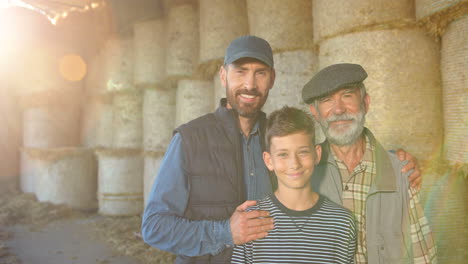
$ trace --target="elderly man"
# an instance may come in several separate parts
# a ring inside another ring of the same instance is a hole
[[[365,117],[370,105],[370,97],[366,92],[363,82],[368,74],[359,64],[335,64],[322,69],[304,87],[302,93],[303,100],[310,105],[310,110],[315,118],[320,124],[326,136],[326,140],[322,145],[322,158],[312,179],[315,190],[352,211],[355,215],[358,234],[358,246],[355,258],[356,263],[436,263],[436,251],[432,235],[420,204],[416,189],[409,188],[407,173],[400,173],[404,163],[394,155],[385,151],[369,130],[364,127]]]
[[[142,234],[145,242],[157,248],[177,254],[176,263],[230,263],[233,246],[265,237],[274,226],[266,211],[244,211],[249,207],[255,205],[255,201],[243,201],[248,200],[258,200],[273,192],[268,172],[262,158],[264,133],[266,118],[261,110],[274,83],[275,74],[272,49],[266,40],[253,36],[241,36],[231,42],[226,51],[224,62],[219,71],[221,82],[226,90],[226,96],[216,111],[191,121],[177,128],[160,167],[145,210],[142,223]],[[414,181],[419,182],[419,174],[415,173]],[[412,162],[408,168],[414,168],[416,163]]]

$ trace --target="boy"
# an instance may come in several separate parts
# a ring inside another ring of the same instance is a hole
[[[269,171],[274,171],[277,181],[277,188],[274,193],[258,201],[256,206],[251,207],[252,210],[266,210],[274,220],[275,228],[269,232],[267,237],[241,245],[235,247],[231,263],[353,263],[356,246],[356,242],[354,222],[350,212],[313,191],[310,182],[314,167],[320,160],[321,147],[315,144],[315,133],[313,121],[310,116],[303,111],[295,108],[285,106],[281,109],[274,112],[269,116],[266,128],[266,150],[263,154],[264,161]]]

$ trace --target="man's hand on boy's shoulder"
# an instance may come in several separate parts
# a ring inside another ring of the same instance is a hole
[[[274,228],[273,219],[269,217],[269,212],[261,210],[251,210],[247,211],[247,208],[256,205],[257,201],[247,201],[242,204],[238,206],[232,215],[230,219],[230,226],[232,238],[235,245],[243,244],[248,242],[266,237],[268,235],[268,231]]]
[[[402,149],[398,149],[395,153],[400,161],[408,161],[408,163],[402,168],[402,172],[405,173],[411,170],[413,170],[411,174],[408,178],[409,181],[411,186],[412,187],[416,189],[420,189],[422,184],[422,176],[418,162],[418,160],[413,156],[409,153]]]

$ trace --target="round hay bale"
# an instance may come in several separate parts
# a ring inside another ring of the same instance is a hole
[[[118,148],[140,148],[142,143],[142,97],[140,91],[127,91],[125,92],[121,92],[114,94],[113,101],[113,134],[112,138],[113,142],[112,146]]]
[[[165,34],[166,26],[165,21],[161,19],[157,19],[134,24],[134,44],[135,62],[134,77],[135,83],[138,87],[143,88],[149,85],[162,82],[165,77],[165,59],[166,53]]]
[[[138,215],[143,212],[143,160],[141,154],[137,152],[123,149],[108,149],[95,152],[98,156],[98,191],[99,213],[103,215],[123,216]]]
[[[79,142],[80,120],[80,114],[79,107],[71,105],[67,107],[52,106],[48,107],[33,107],[24,109],[23,114],[23,146],[31,148],[51,148],[71,146],[78,146]]]
[[[106,91],[106,87],[107,83],[104,74],[104,63],[102,53],[98,53],[91,58],[88,64],[88,72],[85,78],[84,83],[86,94],[91,96],[107,92]]]
[[[208,113],[212,111],[213,107],[213,96],[214,91],[213,87],[213,83],[209,81],[199,80],[180,80],[178,84],[176,96],[176,127],[191,120]]]
[[[170,8],[168,16],[168,41],[166,57],[166,73],[169,77],[174,78],[186,77],[192,75],[196,63],[197,63],[199,47],[199,36],[198,32],[199,28],[198,23],[198,12],[192,4],[187,4],[183,5],[177,5]]]
[[[314,42],[318,42],[324,39],[332,37],[341,34],[354,31],[364,31],[366,27],[370,27],[380,24],[397,23],[402,20],[414,21],[414,7],[413,1],[407,0],[397,0],[393,1],[379,0],[358,0],[352,1],[330,0],[312,0]]]
[[[27,193],[36,193],[36,188],[38,180],[41,174],[41,170],[45,167],[40,160],[34,158],[29,154],[27,149],[20,149],[20,182],[19,186],[21,191]]]
[[[436,13],[440,12],[445,9],[452,7],[466,1],[462,0],[415,0],[415,8],[416,18],[419,20],[424,18],[435,14]]]
[[[313,44],[312,33],[312,1],[308,0],[294,0],[290,1],[278,0],[247,0],[247,6],[250,34],[264,38],[269,42],[273,50],[286,50],[310,48]]]
[[[150,195],[153,184],[159,171],[159,168],[161,164],[162,160],[164,156],[164,152],[147,152],[145,153],[144,162],[144,205],[146,206],[148,201],[149,195]]]
[[[220,99],[226,97],[226,90],[221,83],[220,77],[218,73],[216,73],[213,78],[214,92],[214,109],[217,109],[220,103]]]
[[[200,41],[200,49],[199,58],[201,63],[207,63],[213,60],[224,58],[225,51],[231,41],[240,36],[248,34],[248,21],[245,0],[233,0],[229,1],[221,0],[199,0],[199,15],[200,21],[199,25]]]
[[[131,89],[134,87],[134,52],[133,39],[130,37],[118,37],[114,36],[109,38],[105,43],[103,50],[104,70],[104,75],[106,83],[106,87],[107,91],[117,91]]]
[[[443,89],[444,126],[446,154],[447,159],[452,162],[468,163],[468,140],[467,136],[468,126],[468,76],[467,72],[468,66],[468,15],[463,18],[453,22],[448,26],[446,31],[442,36],[441,61],[441,70]]]
[[[146,89],[145,92],[143,107],[143,146],[144,150],[157,151],[165,151],[172,137],[172,133],[175,125],[176,97],[176,89]]]
[[[40,176],[37,178],[36,195],[39,202],[50,202],[54,204],[63,204],[73,208],[84,209],[93,209],[97,208],[97,201],[96,197],[97,185],[96,166],[92,149],[74,148],[64,148],[62,149],[50,149],[34,150],[31,154],[35,159],[39,159],[44,167],[40,172]]]
[[[371,97],[370,111],[367,115],[367,125],[385,147],[391,149],[401,147],[415,156],[421,161],[427,160],[430,156],[439,146],[443,132],[441,106],[441,88],[439,66],[439,47],[433,39],[425,35],[422,29],[414,29],[400,30],[396,29],[353,33],[325,40],[320,47],[319,60],[320,68],[336,63],[348,62],[361,64],[367,72],[369,77],[364,82]]]
[[[109,94],[100,96],[88,98],[88,102],[84,105],[83,110],[81,132],[81,144],[86,147],[112,147],[112,123],[113,119],[112,110],[112,96]]]
[[[316,71],[318,62],[316,53],[312,50],[298,50],[296,51],[290,51],[275,53],[274,54],[276,77],[274,87],[270,90],[267,102],[263,107],[263,111],[268,114],[275,110],[279,109],[285,105],[306,109],[306,105],[302,101],[301,92],[305,83],[307,83]]]

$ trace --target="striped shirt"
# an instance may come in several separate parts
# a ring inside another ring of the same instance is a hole
[[[368,193],[372,184],[376,176],[376,168],[374,147],[370,142],[369,138],[366,135],[366,146],[363,158],[350,174],[347,167],[343,161],[338,158],[332,150],[336,162],[342,178],[343,193],[342,198],[343,206],[353,212],[356,222],[357,241],[356,264],[363,264],[368,263],[367,258],[366,231],[366,202]],[[410,207],[409,208],[412,248],[412,256],[414,264],[421,264],[436,263],[436,250],[431,231],[419,200],[419,196],[417,192],[413,187],[408,189]]]
[[[280,203],[273,194],[259,201],[256,206],[252,207],[248,210],[264,210],[269,211],[274,220],[275,228],[269,232],[267,237],[234,247],[232,263],[353,263],[356,246],[355,228],[352,213],[322,196],[312,208],[304,211],[298,211],[290,210]]]

